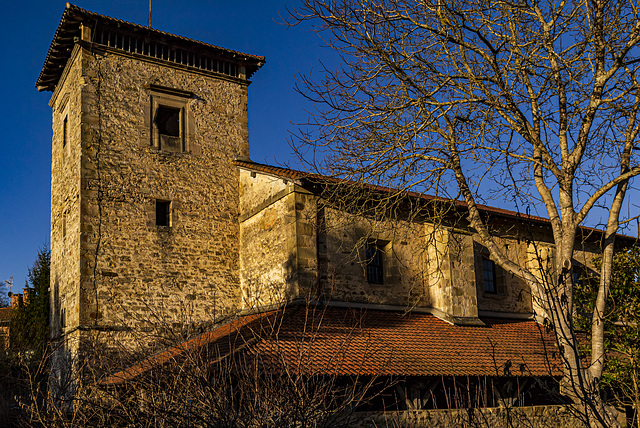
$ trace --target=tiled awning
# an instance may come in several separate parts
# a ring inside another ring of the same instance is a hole
[[[278,369],[284,367],[291,372],[345,376],[510,376],[527,377],[558,376],[562,374],[552,334],[532,320],[483,319],[485,326],[455,326],[426,313],[404,313],[381,310],[298,306],[269,312],[244,316],[152,357],[106,379],[102,384],[116,384],[143,374],[155,366],[180,359],[185,353],[207,351],[207,355],[215,355],[210,360],[211,364],[235,352],[261,359],[262,364]]]

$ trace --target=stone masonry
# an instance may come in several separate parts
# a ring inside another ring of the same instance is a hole
[[[462,222],[458,225],[417,219],[410,221],[399,219],[374,220],[357,214],[343,212],[322,200],[322,194],[305,174],[240,160],[238,164],[240,179],[240,259],[243,309],[254,309],[288,302],[295,299],[341,302],[347,304],[384,305],[392,309],[426,311],[455,324],[480,324],[479,316],[494,316],[510,318],[545,317],[525,281],[494,266],[495,290],[485,291],[483,281],[483,259],[490,260],[489,252],[481,243],[479,236]],[[510,257],[540,275],[554,253],[549,228],[544,224],[496,216],[492,223],[494,240]],[[576,248],[575,272],[588,274],[599,249],[597,235],[587,234]],[[368,282],[366,247],[374,243],[382,251],[383,267],[383,280],[378,283]]]
[[[83,335],[148,327],[160,319],[165,326],[177,328],[189,323],[208,322],[234,314],[241,306],[239,266],[239,188],[234,159],[248,156],[247,68],[256,69],[263,63],[261,57],[244,57],[219,48],[202,47],[201,52],[185,41],[186,64],[154,57],[142,48],[139,53],[125,50],[125,37],[143,41],[155,36],[136,26],[122,30],[107,18],[68,5],[56,36],[65,31],[78,33],[60,75],[48,89],[54,91],[50,103],[53,111],[52,174],[52,336],[77,342]],[[211,61],[219,57],[227,61],[223,72],[194,68],[189,61]],[[169,54],[183,53],[179,38],[165,41]],[[174,115],[174,131],[161,130],[161,115]],[[107,43],[95,43],[99,33],[107,35]],[[41,79],[51,65],[51,49]],[[52,49],[65,42],[54,38]],[[166,218],[158,220],[160,209]],[[166,141],[179,143],[171,147]]]
[[[249,78],[264,64],[264,57],[245,54],[96,14],[67,4],[36,87],[52,92],[51,278],[51,335],[56,351],[52,357],[50,389],[74,396],[82,363],[93,364],[92,357],[112,356],[110,352],[89,353],[95,344],[99,351],[124,345],[146,357],[169,345],[168,335],[183,344],[186,337],[209,329],[207,335],[269,310],[299,303],[395,313],[401,317],[422,313],[439,324],[437,329],[413,336],[418,340],[431,338],[449,327],[472,335],[479,354],[470,354],[473,367],[483,348],[484,333],[499,324],[534,319],[542,324],[545,316],[529,283],[499,268],[466,218],[465,204],[409,194],[408,203],[377,217],[367,206],[389,189],[344,186],[366,195],[345,203],[324,197],[342,180],[254,163],[249,158],[247,109]],[[490,207],[481,208],[495,243],[508,257],[538,276],[553,277],[554,247],[548,220]],[[466,416],[481,416],[492,426],[509,417],[510,408],[491,408],[475,412],[454,410],[379,412],[360,413],[356,426],[467,426]],[[571,272],[590,275],[600,247],[601,231],[581,229]],[[516,411],[526,422],[576,425],[564,408],[539,407]],[[416,410],[429,372],[410,373],[406,368],[397,374],[411,387],[402,393],[406,408]],[[439,354],[424,358],[424,351],[413,360],[441,362],[443,351],[437,344],[450,340],[450,336],[422,343]],[[378,327],[393,339],[393,325],[383,320]],[[470,367],[449,374],[452,378],[470,376]],[[511,359],[502,372],[508,378]],[[407,390],[419,398],[407,401]],[[413,340],[401,339],[403,347]],[[456,341],[467,346],[467,338]]]

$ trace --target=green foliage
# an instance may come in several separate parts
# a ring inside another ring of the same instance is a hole
[[[640,247],[636,246],[616,254],[613,261],[610,292],[607,304],[607,312],[604,317],[605,325],[605,339],[606,363],[601,381],[603,386],[608,388],[620,402],[632,405],[636,410],[636,424],[638,419],[637,411],[640,406],[640,396],[638,388],[640,384]],[[599,284],[598,278],[583,278],[575,287],[575,299],[579,311],[576,320],[577,327],[589,336],[591,331],[591,321]],[[596,267],[600,269],[600,261],[596,259]]]
[[[11,324],[11,347],[16,348],[24,348],[33,350],[38,354],[44,353],[49,339],[49,313],[50,309],[49,302],[50,258],[50,250],[46,247],[40,248],[33,266],[29,269],[27,282],[28,296],[24,304],[15,311]]]

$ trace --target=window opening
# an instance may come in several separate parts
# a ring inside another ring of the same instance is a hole
[[[156,226],[171,226],[171,201],[166,201],[156,200]]]
[[[494,261],[487,258],[482,258],[483,277],[483,281],[484,291],[488,293],[497,294],[496,273],[496,269]]]
[[[174,108],[160,105],[157,109],[156,114],[155,121],[159,134],[167,136],[176,137],[180,137],[180,114],[181,110],[178,108]]]
[[[581,272],[574,270],[576,269],[575,267],[572,273],[573,284],[576,286],[583,286],[583,276],[581,273]]]
[[[158,105],[155,112],[155,116],[154,120],[157,130],[159,142],[159,149],[172,152],[180,152],[183,150],[181,132],[181,108],[171,107],[163,105]]]
[[[383,284],[383,251],[375,244],[368,244],[366,248],[366,263],[367,279],[368,283],[373,284]]]
[[[63,139],[62,137],[63,143],[63,148],[66,147],[68,136],[68,116],[65,116],[63,120]]]

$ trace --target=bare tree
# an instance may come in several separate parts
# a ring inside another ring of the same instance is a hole
[[[194,427],[247,427],[270,426],[294,427],[305,426],[324,427],[351,426],[356,408],[390,384],[374,377],[342,376],[331,371],[342,364],[338,355],[328,361],[320,373],[312,371],[319,366],[310,351],[322,327],[324,309],[301,306],[242,317],[221,328],[226,333],[218,335],[215,330],[185,340],[180,332],[173,336],[169,330],[163,338],[165,344],[174,340],[174,344],[160,353],[149,353],[140,350],[151,341],[145,334],[132,332],[132,340],[128,342],[105,341],[105,336],[85,347],[85,353],[74,361],[72,356],[62,360],[68,367],[58,367],[55,378],[47,384],[40,381],[49,368],[45,362],[28,373],[31,384],[30,394],[20,397],[28,426],[82,427],[87,426]],[[289,310],[307,322],[296,330],[299,334],[292,341],[290,331],[282,338],[281,327]],[[352,334],[357,334],[359,326],[356,321],[352,327]],[[152,339],[156,341],[160,335],[154,334]]]
[[[411,191],[464,201],[469,222],[500,267],[528,281],[536,304],[554,327],[565,367],[563,390],[597,427],[616,424],[606,410],[599,389],[604,357],[602,320],[609,291],[612,257],[630,180],[640,173],[635,148],[640,125],[637,118],[640,101],[638,78],[640,30],[639,2],[624,0],[537,1],[431,0],[413,1],[305,0],[292,15],[295,24],[309,20],[327,44],[338,52],[342,65],[337,71],[325,66],[319,78],[302,78],[301,92],[316,103],[318,109],[300,135],[296,148],[321,173],[367,185],[394,186],[397,197]],[[499,196],[512,200],[519,207],[544,207],[556,247],[547,266],[532,271],[514,261],[497,243],[477,204]],[[573,324],[572,261],[580,227],[596,208],[605,207],[607,219],[603,239],[603,257],[597,303],[592,315],[592,355],[586,365],[579,353]],[[389,194],[383,203],[394,199]]]

